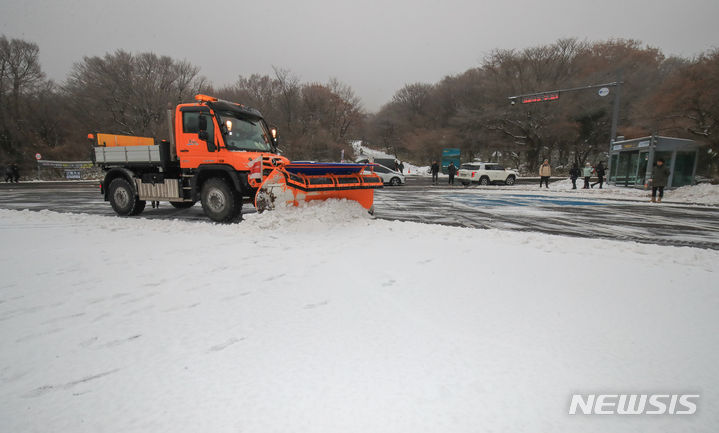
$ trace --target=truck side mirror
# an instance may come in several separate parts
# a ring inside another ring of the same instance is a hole
[[[216,152],[216,147],[214,141],[209,139],[209,135],[207,131],[208,125],[207,116],[201,114],[198,119],[198,138],[201,140],[206,141],[207,145],[208,152]]]

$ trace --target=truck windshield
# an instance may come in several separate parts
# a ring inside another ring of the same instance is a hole
[[[271,143],[268,132],[261,119],[239,118],[227,113],[221,113],[219,115],[223,131],[227,131],[224,135],[227,149],[231,151],[260,151],[267,152],[271,151]]]

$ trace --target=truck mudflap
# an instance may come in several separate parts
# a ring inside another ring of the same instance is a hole
[[[302,203],[315,200],[344,199],[355,201],[366,209],[371,210],[373,206],[374,190],[383,186],[382,179],[372,171],[370,164],[308,163],[290,163],[275,167],[264,179],[257,191],[255,198],[255,207],[260,212],[273,209],[278,205],[297,206]]]

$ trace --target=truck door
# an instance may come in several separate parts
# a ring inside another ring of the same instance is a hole
[[[202,164],[212,163],[217,162],[219,147],[216,139],[220,136],[217,130],[214,118],[207,107],[183,107],[180,111],[180,119],[177,119],[176,132],[176,143],[178,159],[182,168],[196,168]],[[204,117],[206,125],[206,139],[201,138],[200,130],[200,126],[203,122],[200,117]]]

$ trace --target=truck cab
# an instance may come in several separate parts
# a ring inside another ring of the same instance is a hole
[[[174,135],[176,143],[177,158],[182,169],[195,170],[209,164],[227,165],[238,171],[250,171],[250,163],[263,153],[276,154],[277,136],[276,129],[270,128],[257,110],[242,105],[219,100],[201,94],[199,100],[205,104],[181,104],[175,109]]]

